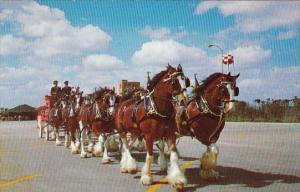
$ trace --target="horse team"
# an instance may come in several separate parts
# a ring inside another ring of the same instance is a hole
[[[231,74],[215,73],[206,78],[200,86],[195,76],[195,85],[193,86],[192,97],[188,98],[187,89],[190,85],[189,80],[184,74],[183,67],[179,65],[175,68],[168,64],[167,68],[154,76],[148,83],[147,90],[136,90],[124,96],[120,96],[116,95],[114,90],[105,87],[95,91],[93,94],[84,96],[77,94],[72,100],[68,101],[63,100],[50,111],[49,116],[49,124],[55,128],[56,136],[56,144],[61,145],[59,138],[58,130],[60,126],[64,125],[66,131],[65,140],[65,146],[70,147],[73,154],[80,153],[81,158],[86,158],[89,151],[94,156],[102,156],[102,163],[110,163],[111,159],[108,154],[109,148],[111,148],[109,137],[118,133],[120,139],[121,147],[121,152],[120,171],[123,173],[136,173],[138,169],[136,161],[131,154],[130,140],[127,134],[130,133],[132,139],[145,140],[147,152],[145,163],[141,170],[141,183],[145,185],[152,184],[151,165],[154,161],[153,150],[154,142],[160,141],[158,163],[161,169],[168,172],[167,180],[175,189],[183,189],[187,182],[186,178],[179,166],[178,162],[179,158],[176,145],[176,138],[183,136],[190,136],[194,137],[208,147],[200,160],[201,164],[200,171],[201,178],[208,180],[214,180],[218,178],[218,174],[214,169],[216,166],[218,153],[219,153],[216,143],[225,124],[225,119],[226,115],[233,107],[235,100],[233,98],[239,94],[239,90],[235,83],[239,75],[233,76]],[[164,143],[167,143],[170,161],[169,169],[164,149]],[[96,136],[96,143],[92,142],[90,132]],[[85,145],[86,139],[88,143],[86,148]]]

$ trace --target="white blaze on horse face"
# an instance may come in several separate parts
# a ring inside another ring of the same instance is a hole
[[[110,96],[109,99],[109,112],[111,116],[114,112],[115,110],[115,104],[116,98],[113,94],[113,96]]]
[[[74,116],[74,111],[72,106],[71,105],[70,114],[69,116],[72,117]]]
[[[80,96],[76,95],[76,104],[75,108],[76,110],[79,109],[80,105]]]
[[[230,102],[226,102],[225,105],[225,107],[224,112],[226,113],[230,111],[233,107],[234,106],[234,102],[231,102],[232,99],[233,101],[234,95],[234,90],[231,85],[232,84],[227,84],[226,87],[228,91],[229,95],[229,98]]]
[[[186,80],[185,82],[186,79],[184,75],[180,75],[178,76],[177,77],[177,78],[181,87],[181,90],[183,90],[182,93],[181,93],[178,95],[179,101],[180,102],[183,100],[186,104],[188,99],[187,92]]]

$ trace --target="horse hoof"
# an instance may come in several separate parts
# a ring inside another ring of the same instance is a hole
[[[87,149],[88,152],[91,153],[93,152],[93,146],[89,145]]]
[[[71,154],[79,154],[79,150],[71,150]]]
[[[127,173],[127,169],[123,167],[120,168],[121,173]]]
[[[171,186],[177,190],[183,190],[184,186],[184,183],[175,183]]]
[[[141,183],[144,185],[151,185],[152,183],[152,177],[148,175],[142,175],[141,179]]]
[[[58,146],[62,146],[62,142],[58,141],[56,141],[55,145]]]
[[[102,164],[108,164],[112,162],[113,161],[109,158],[105,158],[107,159],[102,159]]]
[[[102,157],[103,156],[103,152],[99,151],[93,151],[92,154],[94,157]]]
[[[87,158],[87,156],[88,158],[87,153],[81,153],[80,157],[83,158]]]
[[[137,169],[129,169],[126,171],[130,174],[134,174],[137,173]]]

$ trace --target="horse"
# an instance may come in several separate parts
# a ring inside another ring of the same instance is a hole
[[[71,97],[72,98],[68,101],[68,105],[64,108],[62,115],[63,113],[63,117],[65,124],[66,129],[65,140],[65,147],[69,147],[70,146],[72,155],[73,154],[78,154],[79,152],[79,148],[80,142],[79,144],[79,139],[78,137],[76,142],[76,136],[79,136],[75,133],[79,132],[79,125],[77,119],[77,115],[79,114],[80,106],[82,102],[82,99],[81,94],[76,94]]]
[[[116,98],[113,90],[107,88],[103,88],[98,91],[96,91],[91,95],[85,98],[84,103],[80,110],[79,115],[77,119],[79,123],[80,131],[81,153],[81,158],[86,158],[87,154],[84,148],[83,139],[86,134],[89,142],[87,151],[92,153],[95,156],[103,156],[102,163],[108,163],[112,160],[108,157],[107,150],[107,145],[106,140],[105,133],[111,133],[113,130],[114,124],[112,120],[114,112]],[[90,134],[92,130],[98,139],[96,146],[92,143]],[[104,151],[102,150],[104,146]]]
[[[106,134],[112,134],[114,130],[114,123],[113,118],[115,110],[115,106],[117,98],[114,89],[113,90],[106,87],[105,88],[101,88],[97,90],[93,93],[94,101],[93,109],[94,109],[90,116],[91,128],[92,131],[98,139],[95,145],[92,150],[92,154],[95,156],[103,156],[102,161],[103,165],[111,162],[112,161],[110,157],[108,155],[108,150],[111,144],[107,138]]]
[[[186,119],[188,128],[192,136],[199,140],[203,144],[207,146],[207,151],[205,152],[200,160],[200,177],[206,180],[218,180],[219,174],[214,169],[216,166],[218,153],[220,152],[216,143],[225,125],[225,118],[227,113],[231,111],[234,106],[234,97],[239,95],[239,89],[236,85],[236,81],[240,74],[233,76],[229,73],[228,74],[218,73],[214,73],[203,81],[202,85],[199,85],[197,78],[195,77],[196,84],[193,90],[194,98],[190,100],[186,110]]]
[[[55,103],[53,108],[49,110],[49,125],[53,127],[54,127],[55,138],[56,142],[55,141],[56,146],[61,146],[62,144],[62,143],[59,138],[59,128],[63,125],[62,110],[65,106],[66,105],[65,101],[61,100],[60,100]]]
[[[141,102],[137,102],[134,100],[128,100],[120,103],[116,109],[115,121],[115,125],[120,135],[122,143],[121,163],[120,170],[123,173],[135,173],[137,170],[137,165],[135,159],[131,156],[126,136],[127,131],[136,136],[143,135],[146,142],[147,152],[146,161],[141,172],[141,183],[145,185],[149,185],[152,183],[151,168],[154,158],[153,153],[153,142],[164,138],[168,140],[168,145],[170,152],[170,157],[171,165],[168,172],[168,182],[174,187],[178,189],[182,189],[186,183],[186,179],[179,167],[178,162],[178,155],[176,147],[176,137],[175,133],[176,129],[175,117],[175,111],[172,102],[172,96],[178,96],[186,105],[187,101],[186,83],[188,78],[185,77],[181,66],[180,64],[175,68],[168,64],[166,71],[165,69],[153,77],[150,87],[151,91]]]

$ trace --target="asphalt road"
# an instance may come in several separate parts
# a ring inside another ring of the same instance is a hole
[[[188,179],[188,185],[185,191],[295,191],[300,192],[300,124],[254,123],[227,123],[219,141],[220,151],[217,170],[220,172],[221,178],[218,182],[205,182],[199,178],[199,158],[206,148],[198,142],[187,137],[180,139],[179,148],[181,158],[179,164],[185,168],[185,173]],[[119,156],[115,156],[113,164],[103,166],[99,158],[80,159],[79,155],[72,155],[69,149],[55,146],[53,141],[48,141],[38,138],[38,133],[36,127],[36,122],[0,122],[0,191],[35,192],[42,192],[51,191],[55,192],[66,191],[78,192],[85,191],[146,191],[175,191],[171,186],[165,183],[165,173],[160,172],[157,165],[153,163],[153,174],[156,184],[151,186],[144,186],[139,183],[140,172],[134,175],[121,174],[119,170]],[[134,152],[133,156],[137,159],[141,169],[145,157],[144,153]]]

